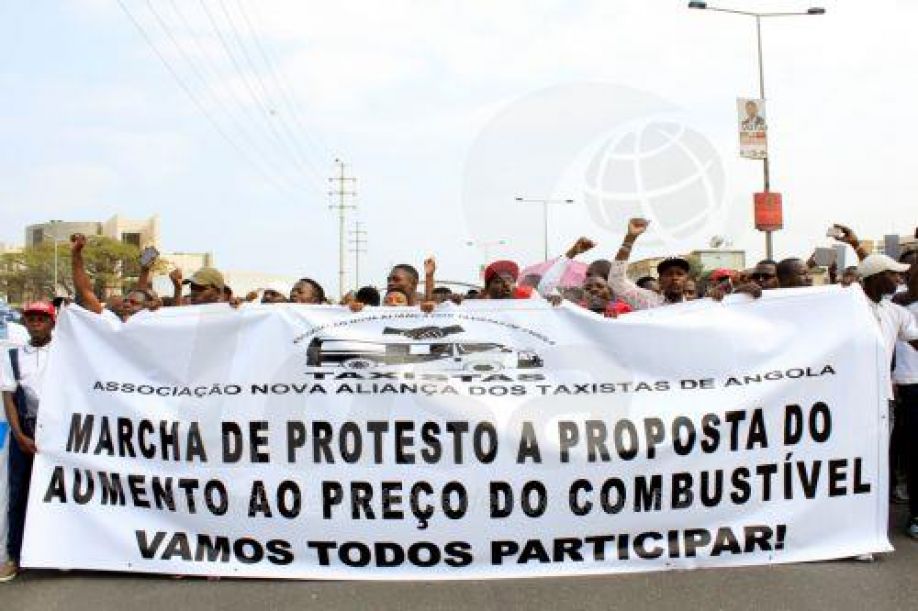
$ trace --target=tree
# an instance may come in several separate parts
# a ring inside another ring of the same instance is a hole
[[[68,241],[57,243],[58,287],[54,287],[54,242],[45,241],[37,245],[24,248],[21,252],[0,254],[0,293],[5,294],[9,302],[17,303],[38,299],[48,299],[60,293],[73,296],[73,284],[70,269],[70,250]],[[140,251],[136,246],[103,236],[91,236],[84,252],[84,259],[87,272],[94,281],[94,289],[101,299],[114,292],[119,292],[136,281],[140,270],[139,261]]]

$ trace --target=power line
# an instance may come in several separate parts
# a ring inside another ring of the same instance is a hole
[[[162,16],[156,9],[151,0],[146,0],[147,6],[159,25],[183,59],[191,68],[194,74],[207,90],[215,107],[222,107],[219,96],[194,60],[190,57],[174,35],[171,29]],[[253,149],[259,149],[256,145],[257,141],[250,135],[245,126],[228,108],[224,108],[225,113],[229,117],[248,144]],[[282,173],[279,177],[281,182],[286,181]],[[296,188],[288,185],[292,192],[296,192]],[[275,175],[263,169],[264,174]],[[260,150],[256,150],[256,154],[264,155]],[[177,9],[173,0],[173,8]],[[180,18],[185,17],[180,12]]]
[[[321,134],[317,133],[313,136],[310,130],[306,128],[302,120],[297,106],[294,102],[293,96],[282,71],[276,68],[276,63],[273,59],[269,48],[261,44],[260,37],[257,33],[257,30],[244,7],[244,1],[237,0],[237,5],[260,54],[276,87],[280,92],[289,113],[304,139],[308,148],[321,159],[331,158],[331,150],[321,138]],[[305,151],[304,156],[308,157]],[[300,144],[298,139],[296,144]]]
[[[235,40],[242,53],[243,57],[255,79],[263,97],[262,102],[271,118],[277,120],[282,133],[286,138],[291,153],[302,171],[312,173],[314,177],[320,178],[321,174],[308,158],[304,157],[301,153],[301,148],[298,144],[297,138],[284,119],[283,114],[277,112],[274,104],[270,104],[270,108],[267,107],[272,98],[260,72],[247,49],[243,37],[240,33],[228,9],[224,0],[218,0],[222,11],[229,24]]]
[[[286,142],[271,119],[270,110],[261,100],[244,71],[231,47],[224,36],[213,14],[207,6],[205,0],[198,0],[205,13],[224,50],[242,81],[249,95],[257,107],[262,110],[264,120],[276,140],[281,146],[289,149],[289,143]]]
[[[226,132],[216,120],[157,47],[145,29],[129,10],[122,0],[117,0],[120,7],[156,55],[179,86],[225,141],[266,180],[286,194],[286,186],[278,182],[268,174],[256,163],[248,155]]]

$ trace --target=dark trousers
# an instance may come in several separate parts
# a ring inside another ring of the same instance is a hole
[[[903,427],[901,440],[906,460],[907,482],[910,514],[912,518],[918,518],[918,384],[899,386],[899,401],[902,417]]]
[[[31,476],[34,456],[23,452],[11,434],[9,453],[9,502],[8,515],[9,529],[7,545],[7,551],[10,559],[18,563],[20,559]],[[24,432],[29,435],[34,435],[34,429],[30,426],[23,426]]]

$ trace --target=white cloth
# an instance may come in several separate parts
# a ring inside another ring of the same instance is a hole
[[[555,259],[552,264],[544,273],[537,287],[537,291],[542,297],[558,294],[557,287],[572,261],[566,256],[563,255]]]
[[[903,341],[896,342],[895,353],[895,359],[896,365],[893,374],[893,383],[900,385],[907,385],[918,384],[918,351],[908,343]],[[912,314],[913,321],[918,320],[918,301],[915,301],[905,308]]]
[[[29,336],[27,331],[23,325],[13,322],[0,322],[0,349],[23,346],[29,343]]]
[[[23,387],[26,398],[26,414],[30,416],[37,416],[39,402],[41,396],[45,369],[50,351],[51,342],[41,347],[29,345],[13,349],[19,352],[18,361],[20,376],[18,384]],[[9,351],[2,357],[2,367],[0,367],[0,391],[15,392],[17,388],[17,381],[13,371]]]
[[[892,360],[897,340],[908,342],[918,340],[918,323],[911,312],[887,299],[882,299],[878,304],[868,299],[873,315],[878,322],[885,349],[885,362],[887,366],[882,368],[884,380],[880,381],[887,387],[888,399],[892,399],[893,395],[891,371]]]

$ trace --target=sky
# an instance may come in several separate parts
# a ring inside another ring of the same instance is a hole
[[[549,207],[548,253],[555,257],[581,234],[597,241],[596,256],[613,255],[629,216],[640,212],[654,219],[632,258],[704,249],[716,234],[746,252],[751,263],[764,254],[764,237],[752,227],[752,193],[762,189],[762,163],[738,157],[736,98],[758,96],[754,19],[686,8],[687,2],[663,0],[413,0],[326,2],[299,0],[11,0],[0,3],[0,213],[0,242],[22,244],[26,225],[51,219],[104,220],[117,213],[135,219],[160,214],[163,251],[213,251],[218,267],[316,278],[333,294],[338,286],[338,217],[328,193],[340,158],[357,196],[347,198],[347,231],[359,219],[368,241],[360,259],[359,284],[383,284],[390,265],[436,256],[439,278],[474,282],[484,258],[513,258],[524,265],[544,259],[542,206],[514,199],[574,199]],[[918,3],[907,0],[825,1],[826,15],[764,19],[762,26],[772,189],[784,195],[785,229],[775,234],[775,256],[809,255],[833,221],[849,224],[864,238],[915,231],[918,183],[913,152],[918,123],[910,118],[918,93],[913,63],[918,54]],[[723,0],[709,5],[763,11],[800,11],[812,5],[801,1]],[[355,284],[353,255],[348,254],[348,286]]]

